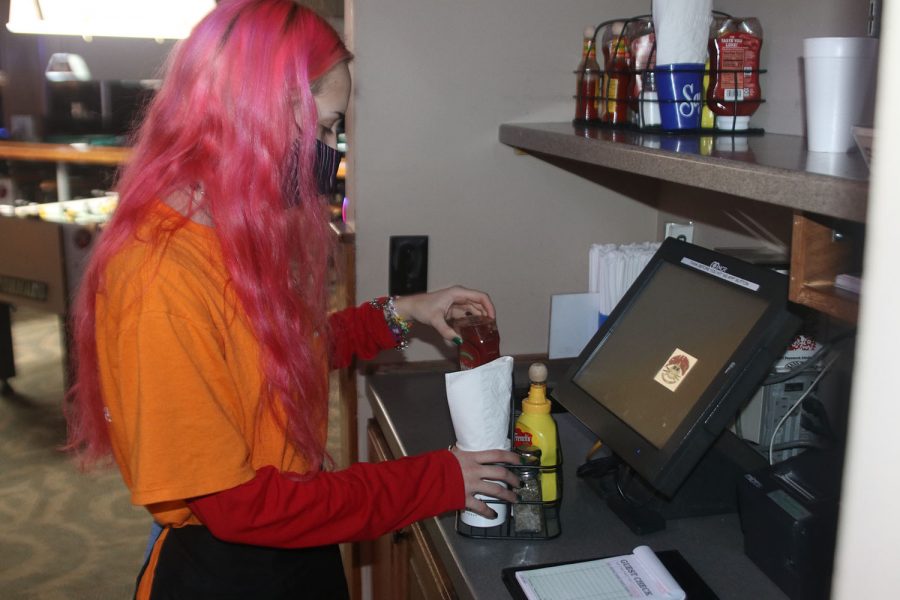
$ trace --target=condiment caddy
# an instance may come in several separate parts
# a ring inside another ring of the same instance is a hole
[[[764,130],[749,127],[749,118],[764,101],[760,85],[759,51],[764,37],[758,20],[751,18],[736,18],[713,10],[708,42],[709,60],[704,64],[679,64],[658,66],[656,62],[657,43],[651,14],[607,21],[584,32],[582,59],[576,71],[577,79],[575,125],[668,134],[743,135],[760,135]],[[695,113],[696,126],[675,125],[666,114]]]
[[[520,465],[505,465],[519,477],[521,485],[517,493],[520,499],[506,511],[509,516],[500,524],[483,527],[472,526],[464,522],[458,513],[456,520],[456,532],[468,537],[486,539],[552,539],[561,533],[559,514],[563,488],[562,463],[562,450],[558,442],[556,425],[550,414],[550,400],[546,394],[547,369],[542,363],[534,363],[529,370],[530,387],[528,396],[522,402],[522,410],[518,409],[515,394],[511,395],[510,439],[521,459]]]

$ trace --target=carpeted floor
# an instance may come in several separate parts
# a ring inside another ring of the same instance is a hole
[[[132,506],[117,471],[108,469],[86,474],[79,472],[67,456],[58,450],[65,437],[65,424],[61,412],[63,385],[60,326],[57,316],[20,309],[13,313],[13,333],[17,376],[10,380],[16,393],[14,397],[0,399],[0,595],[4,600],[21,599],[60,600],[126,599],[131,597],[136,575],[140,568],[150,521],[146,511]]]
[[[85,474],[78,471],[67,456],[58,450],[65,437],[65,425],[61,411],[64,390],[59,319],[55,316],[19,308],[13,314],[13,333],[17,376],[10,380],[16,394],[13,398],[0,397],[0,600],[115,600],[131,598],[135,579],[142,562],[150,521],[146,510],[130,505],[128,493],[115,468]],[[329,437],[332,453],[338,436],[330,430]]]

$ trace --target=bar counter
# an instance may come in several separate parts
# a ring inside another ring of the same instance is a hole
[[[38,162],[57,162],[116,166],[126,161],[130,153],[130,148],[114,146],[99,146],[26,142],[0,142],[0,158],[11,160]]]
[[[738,515],[734,514],[669,521],[667,529],[645,536],[635,536],[575,472],[594,440],[593,435],[570,414],[558,414],[557,419],[561,446],[565,456],[563,468],[564,486],[561,508],[561,535],[555,539],[530,541],[478,539],[466,538],[455,531],[455,515],[447,514],[421,522],[460,599],[496,600],[510,597],[500,576],[503,568],[629,553],[638,545],[647,545],[656,550],[677,549],[720,598],[732,600],[786,599],[785,595],[744,555]],[[443,373],[436,371],[377,373],[368,377],[368,394],[375,418],[395,458],[412,455],[447,446],[451,442],[452,428],[445,392]],[[517,365],[516,385],[520,383],[523,365]]]

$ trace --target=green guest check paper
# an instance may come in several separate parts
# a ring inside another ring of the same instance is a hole
[[[665,600],[685,600],[686,594],[652,550],[646,546],[635,547],[633,554],[516,572],[516,578],[528,600],[629,600],[639,598]]]

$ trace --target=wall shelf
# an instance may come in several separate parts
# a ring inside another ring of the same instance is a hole
[[[792,239],[790,300],[847,322],[856,322],[859,298],[833,288],[834,278],[838,273],[857,272],[861,269],[862,228],[866,215],[868,192],[868,168],[858,151],[839,154],[806,152],[803,137],[775,134],[736,136],[710,136],[653,134],[603,128],[576,126],[571,123],[537,123],[500,125],[500,142],[535,155],[569,159],[634,175],[645,176],[790,208],[795,212]],[[846,225],[861,232],[848,241],[832,233]]]
[[[804,137],[774,134],[736,137],[736,141],[746,141],[746,146],[735,143],[739,150],[725,151],[716,148],[733,144],[731,136],[679,136],[577,126],[567,122],[529,124],[505,124],[500,126],[499,139],[503,143],[533,154],[565,158],[607,168],[724,193],[790,208],[856,222],[865,222],[868,191],[868,169],[861,155],[855,151],[845,154],[811,153],[806,151]]]

